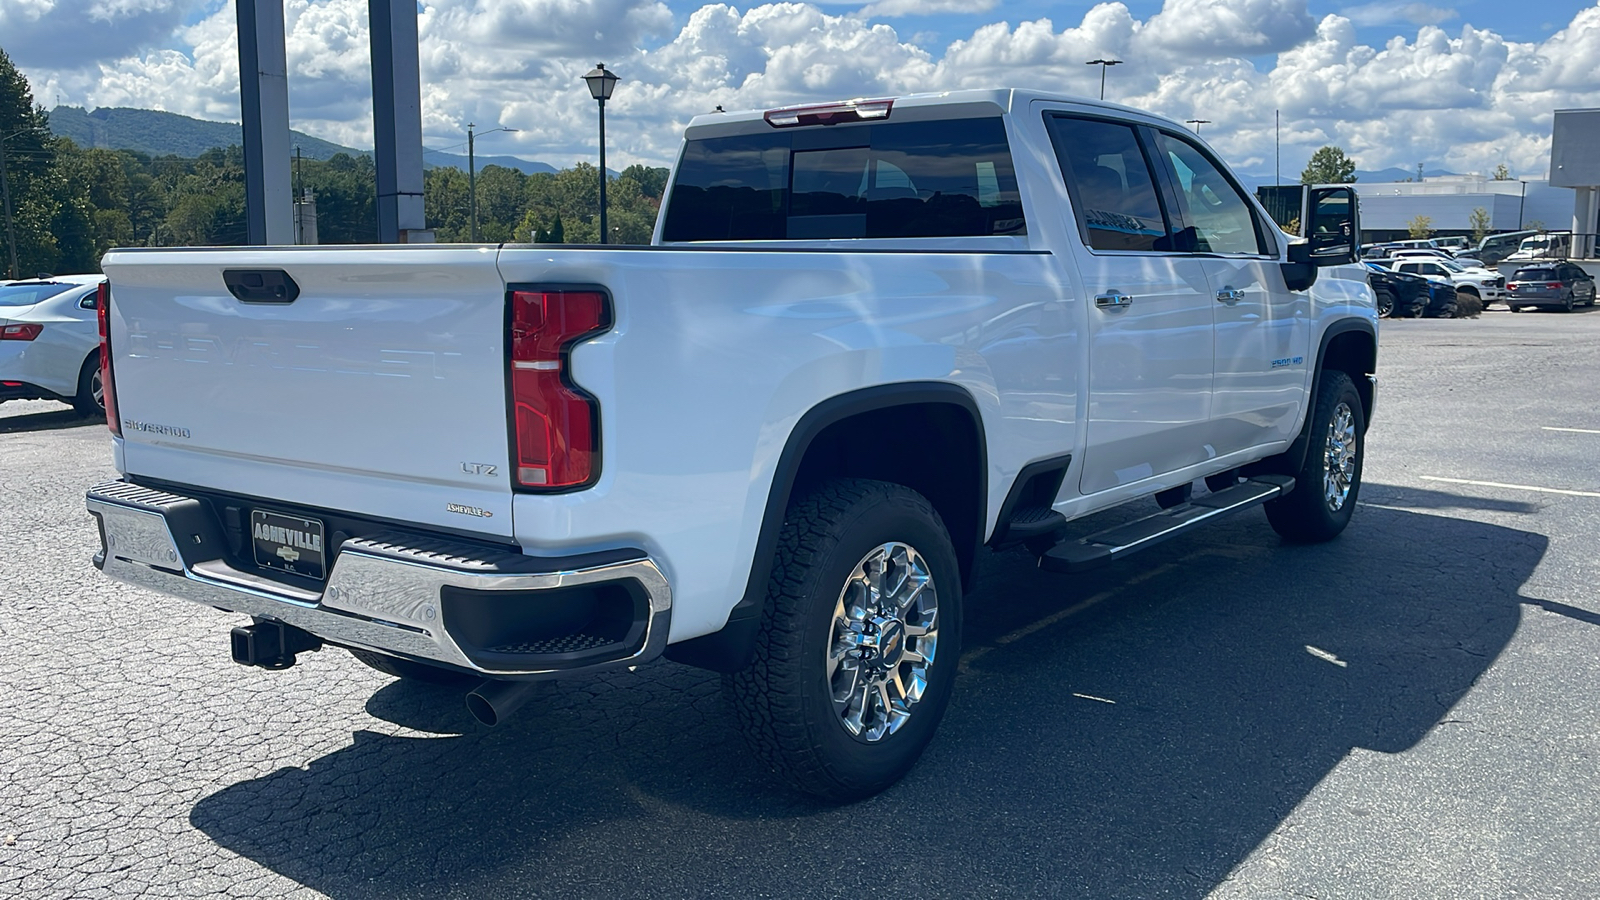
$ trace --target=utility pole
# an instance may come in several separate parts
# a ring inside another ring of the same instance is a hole
[[[469,233],[471,242],[478,242],[478,224],[475,179],[475,148],[474,123],[468,124],[469,176],[469,218],[470,224]]]
[[[1275,129],[1275,175],[1274,184],[1281,184],[1281,148],[1280,125],[1280,111],[1275,109],[1274,121]]]
[[[475,142],[474,123],[468,123],[469,174],[470,238],[473,242],[479,241],[478,224],[478,218],[475,181]],[[481,133],[486,135],[498,132],[516,133],[520,129],[501,127]]]
[[[1197,118],[1195,119],[1186,120],[1186,124],[1191,124],[1195,126],[1195,132],[1198,136],[1200,132],[1200,126],[1204,124],[1208,124],[1212,121]]]
[[[19,131],[7,136],[0,136],[0,198],[3,202],[9,251],[9,270],[11,280],[18,279],[18,263],[13,220],[13,214],[6,168],[4,145],[5,139],[24,133]]]

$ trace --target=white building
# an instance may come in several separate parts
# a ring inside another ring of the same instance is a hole
[[[1411,222],[1418,214],[1429,217],[1433,231],[1440,235],[1470,235],[1474,230],[1471,220],[1474,210],[1482,208],[1489,214],[1489,232],[1515,231],[1538,226],[1552,230],[1570,230],[1575,196],[1571,188],[1551,186],[1546,178],[1525,178],[1499,181],[1480,175],[1426,177],[1422,182],[1376,183],[1356,183],[1364,240],[1375,241],[1406,237]]]

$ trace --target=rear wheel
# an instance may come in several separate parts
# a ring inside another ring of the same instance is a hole
[[[1350,377],[1342,371],[1328,370],[1323,372],[1312,416],[1311,443],[1292,492],[1265,505],[1266,514],[1274,530],[1287,540],[1308,543],[1330,540],[1342,532],[1349,522],[1357,501],[1361,479],[1365,424],[1361,400]]]
[[[348,651],[359,661],[373,669],[405,680],[449,686],[464,686],[482,680],[471,674],[415,661],[352,648]]]
[[[1572,312],[1575,306],[1573,295],[1569,292],[1563,299],[1561,307],[1561,311],[1569,313]]]
[[[71,403],[78,413],[85,416],[105,416],[104,395],[101,368],[99,362],[99,353],[90,353],[80,372],[77,392]]]
[[[835,801],[866,798],[890,786],[911,768],[932,738],[950,696],[959,655],[962,605],[959,571],[951,541],[938,514],[923,496],[898,484],[840,478],[825,483],[790,506],[783,524],[753,665],[723,680],[752,751],[798,789]]]

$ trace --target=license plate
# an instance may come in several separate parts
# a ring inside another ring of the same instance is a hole
[[[255,561],[261,567],[321,580],[325,578],[324,529],[321,521],[257,509],[251,511],[251,529]]]

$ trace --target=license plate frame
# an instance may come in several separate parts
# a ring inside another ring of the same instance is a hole
[[[321,520],[260,508],[251,509],[251,540],[255,564],[265,569],[320,581],[326,579],[325,528]]]

